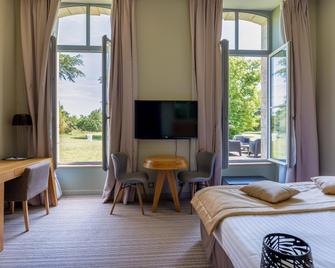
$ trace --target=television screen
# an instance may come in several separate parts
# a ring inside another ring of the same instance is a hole
[[[135,101],[135,138],[140,139],[184,139],[197,137],[197,101]]]

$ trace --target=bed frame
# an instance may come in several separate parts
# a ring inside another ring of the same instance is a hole
[[[229,258],[216,239],[213,235],[208,235],[202,223],[201,222],[200,228],[202,241],[205,252],[208,259],[214,267],[219,268],[234,268],[233,264],[232,263]]]

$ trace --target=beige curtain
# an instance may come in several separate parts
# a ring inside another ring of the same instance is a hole
[[[50,40],[53,28],[56,21],[60,0],[20,0],[20,13],[22,48],[25,83],[27,94],[29,112],[32,118],[32,140],[30,150],[33,156],[44,157],[52,155],[51,146],[51,135],[50,131],[51,127],[50,119],[51,99],[51,83],[48,81],[47,68]]]
[[[291,160],[289,164],[286,181],[291,182],[308,181],[311,177],[319,174],[318,142],[316,114],[315,71],[312,54],[311,37],[309,7],[308,0],[290,0],[283,2],[283,15],[286,40],[291,42],[291,60],[290,64],[291,68],[290,74],[291,98],[290,106],[291,110],[290,126],[292,130],[291,147],[289,151]]]
[[[222,89],[221,85],[222,81],[220,44],[222,24],[222,11],[223,7],[222,0],[189,0],[190,16],[191,30],[193,74],[193,85],[198,101],[198,149],[216,153],[216,158],[215,175],[212,182],[213,185],[221,184],[222,152]]]
[[[110,152],[123,152],[127,153],[129,158],[128,167],[128,171],[135,171],[137,167],[137,143],[134,137],[134,101],[137,97],[138,88],[137,77],[136,37],[135,36],[135,0],[114,0],[112,6],[112,55],[109,96],[110,96]],[[112,199],[114,190],[118,186],[114,177],[112,164],[110,160],[103,193],[103,198],[104,202]],[[127,191],[123,200],[126,202],[128,195]]]
[[[29,155],[36,157],[50,157],[53,155],[52,148],[52,126],[51,122],[52,106],[51,100],[52,90],[56,90],[55,86],[54,75],[52,72],[56,67],[47,64],[55,64],[54,59],[54,55],[50,55],[49,51],[53,48],[50,41],[53,28],[56,21],[60,0],[20,0],[20,22],[22,46],[22,53],[26,92],[29,112],[32,118],[32,131],[29,144]],[[39,205],[44,196],[40,196],[30,200],[30,204]],[[56,181],[58,197],[60,197],[61,192],[58,181]]]

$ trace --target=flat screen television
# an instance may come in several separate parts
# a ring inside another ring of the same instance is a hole
[[[151,101],[135,100],[135,138],[140,139],[182,139],[197,138],[197,101]]]

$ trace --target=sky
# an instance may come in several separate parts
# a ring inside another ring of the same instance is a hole
[[[102,76],[102,57],[101,53],[65,53],[73,56],[80,54],[83,61],[83,65],[78,67],[85,75],[85,77],[80,77],[76,79],[74,83],[70,81],[59,80],[59,103],[64,106],[66,111],[73,115],[87,115],[93,110],[101,108],[102,92],[102,86],[98,79]],[[86,40],[85,19],[85,15],[75,15],[60,19],[58,35],[58,45],[85,45]],[[110,32],[110,16],[102,15],[100,16],[91,16],[91,25],[92,31],[90,44],[101,46],[102,44],[102,36]]]

